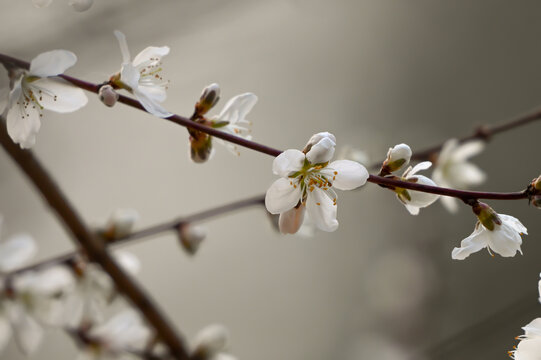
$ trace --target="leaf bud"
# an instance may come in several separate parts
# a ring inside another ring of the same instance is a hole
[[[198,163],[203,163],[210,159],[214,153],[212,145],[212,137],[205,133],[198,131],[194,131],[190,137],[190,157],[193,162]]]

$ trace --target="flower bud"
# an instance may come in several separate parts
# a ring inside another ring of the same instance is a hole
[[[224,350],[227,345],[229,338],[229,333],[226,327],[220,324],[213,324],[204,328],[196,335],[194,347],[194,356],[192,357],[203,359],[211,359],[215,355]]]
[[[482,225],[490,231],[494,230],[495,225],[501,225],[502,223],[500,218],[498,215],[491,207],[484,203],[476,202],[472,207],[473,212],[475,213]]]
[[[130,234],[132,230],[134,225],[139,219],[139,215],[137,211],[133,209],[117,209],[113,212],[108,221],[102,234],[106,239],[116,239]]]
[[[82,12],[88,10],[93,4],[93,0],[70,0],[69,3],[70,7],[71,5],[73,9],[79,12]]]
[[[537,191],[541,191],[541,176],[539,176],[539,177],[535,179],[532,181],[532,185]]]
[[[412,153],[411,148],[406,144],[402,143],[395,146],[388,151],[386,160],[384,162],[380,171],[380,175],[384,176],[398,170],[409,163]]]
[[[111,107],[115,105],[119,97],[119,95],[114,89],[111,85],[105,85],[101,87],[100,87],[98,95],[99,95],[99,98],[106,106]]]
[[[336,144],[336,139],[334,135],[328,132],[321,132],[316,134],[315,134],[310,138],[302,152],[306,153],[305,154],[309,152],[313,146],[320,142],[322,140],[326,138],[330,139],[335,146]]]
[[[216,82],[204,88],[199,100],[195,106],[195,111],[197,115],[201,116],[205,114],[219,101],[220,97],[220,87]]]
[[[182,224],[178,229],[178,234],[180,242],[185,251],[190,255],[194,255],[198,249],[200,244],[206,237],[207,233],[206,229],[200,226],[195,225],[191,224]]]
[[[279,219],[279,229],[282,234],[294,234],[298,232],[302,224],[303,224],[306,206],[304,204],[300,204],[300,205],[280,214]]]
[[[210,159],[213,156],[212,137],[209,135],[198,131],[193,133],[189,138],[190,142],[190,157],[193,162],[198,163],[203,163]]]

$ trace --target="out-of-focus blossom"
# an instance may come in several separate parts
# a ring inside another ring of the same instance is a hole
[[[519,220],[512,216],[497,213],[485,204],[481,204],[482,206],[476,213],[479,219],[472,234],[463,240],[462,239],[460,248],[455,248],[452,252],[452,259],[463,260],[471,254],[485,248],[493,255],[491,251],[495,252],[504,257],[511,257],[516,255],[517,251],[521,253],[522,235],[527,233],[527,229]]]
[[[469,158],[478,154],[484,149],[485,145],[482,140],[471,141],[460,144],[457,139],[449,139],[443,146],[434,168],[433,177],[434,181],[439,184],[439,186],[458,189],[467,189],[473,186],[478,185],[485,181],[486,177],[485,173],[477,166],[468,161]],[[449,211],[454,213],[458,210],[457,199],[445,196],[441,198],[443,204]]]
[[[87,104],[87,98],[83,91],[60,79],[50,78],[61,74],[76,63],[77,59],[75,54],[66,50],[53,50],[39,55],[32,60],[29,71],[23,71],[19,77],[14,83],[9,95],[7,119],[7,129],[12,140],[23,148],[31,148],[36,143],[36,136],[40,128],[43,109],[64,113],[76,111]]]
[[[128,309],[119,313],[103,324],[91,328],[86,335],[87,341],[78,358],[79,360],[102,359],[115,359],[120,358],[126,354],[143,350],[147,344],[152,333],[149,329],[143,322],[139,314],[135,310]]]
[[[399,200],[403,203],[408,211],[413,215],[417,215],[420,209],[428,206],[435,202],[438,199],[439,195],[424,192],[408,190],[401,188],[396,188],[395,191]],[[422,162],[416,165],[412,168],[411,166],[406,170],[400,180],[424,185],[437,186],[436,183],[426,176],[421,175],[417,175],[417,172],[428,169],[432,164],[428,161]]]
[[[171,116],[172,113],[164,109],[161,104],[166,98],[166,92],[169,82],[164,80],[161,75],[162,67],[161,59],[168,54],[170,49],[166,46],[160,47],[148,47],[142,51],[131,62],[131,58],[125,35],[119,31],[115,31],[114,34],[118,39],[123,59],[123,61],[120,73],[112,76],[110,81],[112,85],[126,90],[133,94],[145,109],[145,110],[154,115],[163,118]]]
[[[108,305],[110,305],[116,297],[116,293],[114,283],[108,274],[103,271],[100,267],[93,263],[79,262],[77,270],[77,285],[66,304],[66,312],[69,318],[69,325],[72,327],[77,327],[81,325],[102,323],[104,319],[104,313]],[[141,266],[139,259],[132,253],[125,251],[117,251],[113,253],[114,258],[123,269],[132,276],[137,274],[140,270]]]
[[[366,152],[357,148],[346,145],[339,151],[338,159],[344,159],[354,161],[366,166],[370,163],[370,158]]]
[[[229,340],[229,332],[226,327],[220,324],[213,324],[204,328],[196,335],[193,348],[194,348],[192,357],[195,359],[208,360],[235,360],[236,358],[226,352]]]
[[[201,243],[207,236],[207,232],[205,228],[201,226],[193,224],[184,224],[179,227],[178,232],[180,242],[185,251],[192,255],[196,253]]]
[[[306,208],[312,220],[318,228],[324,231],[335,231],[338,226],[336,205],[337,197],[332,187],[342,190],[351,190],[364,185],[369,176],[367,170],[361,164],[348,160],[339,160],[329,163],[333,156],[336,143],[334,135],[327,133],[318,133],[311,138],[302,152],[295,149],[286,150],[273,161],[273,172],[281,178],[276,180],[267,191],[265,201],[267,210],[273,214],[280,214],[280,230],[284,233],[291,233],[296,232],[302,223],[303,210]]]
[[[69,3],[70,6],[75,10],[81,12],[88,10],[93,4],[93,1],[95,0],[70,0]]]
[[[109,218],[105,228],[101,230],[103,236],[108,239],[116,239],[127,235],[131,233],[133,228],[135,224],[139,219],[139,214],[136,210],[128,208],[119,208],[114,211]]]

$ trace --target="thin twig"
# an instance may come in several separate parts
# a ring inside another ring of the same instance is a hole
[[[132,233],[122,237],[108,241],[107,246],[118,245],[139,239],[154,236],[166,232],[173,231],[177,231],[180,226],[205,220],[241,209],[264,204],[264,196],[260,195],[240,200],[217,207],[206,210],[190,215],[155,225],[149,227]],[[43,269],[53,265],[62,264],[68,264],[73,261],[81,252],[73,251],[50,258],[40,262],[23,267],[4,275],[4,277],[9,278],[21,273]]]
[[[72,236],[76,244],[82,248],[91,260],[99,264],[111,277],[117,289],[122,293],[138,308],[149,323],[167,346],[174,358],[181,360],[190,359],[183,342],[165,316],[145,291],[131,278],[123,271],[108,253],[103,242],[89,230],[77,212],[45,169],[31,151],[21,149],[12,141],[7,132],[4,116],[0,116],[0,142],[2,146],[12,159],[27,176],[59,218],[61,222]]]

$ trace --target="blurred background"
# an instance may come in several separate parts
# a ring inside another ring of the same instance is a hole
[[[180,115],[190,115],[203,87],[215,81],[221,85],[222,101],[214,111],[219,111],[227,99],[241,92],[252,91],[260,98],[249,117],[255,140],[281,149],[302,148],[311,135],[322,130],[335,133],[339,147],[347,145],[364,150],[373,161],[383,158],[390,146],[406,141],[415,151],[470,132],[478,125],[497,123],[533,109],[541,104],[541,2],[495,0],[438,2],[426,0],[329,1],[315,0],[96,0],[89,12],[75,13],[64,0],[54,0],[50,8],[34,9],[30,0],[1,0],[0,52],[27,60],[44,51],[60,48],[75,51],[80,61],[66,73],[99,83],[120,69],[121,55],[112,30],[124,31],[133,57],[146,46],[170,46],[171,52],[164,60],[164,76],[172,81],[165,106]],[[205,223],[209,235],[194,258],[184,253],[172,233],[127,246],[144,264],[139,279],[189,340],[206,324],[221,322],[231,330],[231,352],[241,359],[351,360],[362,359],[506,359],[524,325],[541,314],[536,292],[540,263],[541,213],[525,202],[489,202],[497,211],[518,217],[530,230],[523,244],[524,255],[511,258],[492,257],[484,250],[463,261],[451,260],[451,250],[472,232],[476,220],[467,206],[453,216],[437,202],[413,218],[391,193],[369,183],[360,191],[339,194],[339,230],[331,234],[316,232],[314,237],[282,236],[274,231],[262,207],[245,210]],[[274,179],[270,157],[243,149],[238,159],[216,143],[216,156],[205,165],[192,164],[188,157],[188,134],[184,128],[121,105],[109,110],[89,93],[89,106],[71,115],[45,112],[35,151],[88,222],[101,223],[118,207],[133,207],[142,215],[138,228],[264,192]],[[4,216],[3,238],[24,230],[38,239],[40,260],[73,248],[72,243],[33,188],[4,153],[0,152],[0,211]],[[540,123],[497,136],[475,160],[489,176],[483,191],[518,191],[540,172],[538,153]],[[62,331],[52,330],[34,359],[74,359],[78,350]],[[12,343],[0,358],[17,360],[24,358]],[[0,86],[7,87],[7,76],[2,72]]]

